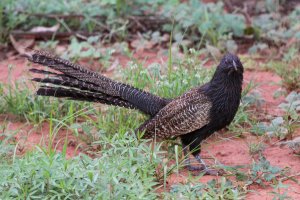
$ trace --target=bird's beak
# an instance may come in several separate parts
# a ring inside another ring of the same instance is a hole
[[[233,66],[236,72],[238,70],[237,67],[237,65],[233,59],[232,63],[233,61]]]

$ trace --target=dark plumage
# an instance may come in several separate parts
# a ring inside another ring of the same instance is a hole
[[[31,72],[50,75],[46,78],[34,78],[33,81],[44,83],[50,83],[55,86],[43,86],[38,89],[37,95],[47,96],[62,97],[78,100],[97,102],[133,109],[138,109],[151,117],[136,130],[144,133],[143,138],[153,138],[155,137],[163,139],[175,137],[180,137],[184,147],[188,147],[197,160],[203,165],[201,169],[205,169],[207,174],[211,172],[206,167],[199,154],[201,141],[209,136],[216,131],[221,129],[230,124],[237,112],[241,97],[243,74],[243,67],[238,57],[234,55],[230,54],[225,55],[218,66],[210,82],[193,89],[174,99],[167,99],[159,97],[126,84],[114,81],[98,73],[86,69],[80,66],[47,53],[38,51],[28,55],[28,59],[32,62],[47,66],[59,72],[59,73],[35,69],[31,69]],[[189,165],[189,160],[187,160],[189,169],[195,169]],[[185,155],[188,149],[184,148]]]

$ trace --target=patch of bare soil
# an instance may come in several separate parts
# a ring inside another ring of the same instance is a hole
[[[20,56],[12,58],[9,59],[0,61],[0,82],[4,83],[8,83],[10,81],[14,82],[17,78],[18,79],[26,74],[27,74],[27,70],[25,58],[19,57]]]
[[[63,129],[59,130],[57,134],[54,134],[52,138],[50,136],[50,129],[49,124],[45,123],[35,127],[35,126],[29,124],[25,124],[20,122],[8,122],[6,130],[13,135],[13,139],[17,142],[17,149],[16,153],[19,155],[23,155],[25,152],[33,150],[38,146],[42,147],[46,147],[52,144],[52,147],[58,151],[58,152],[62,152],[65,141],[67,142],[66,155],[67,158],[70,158],[79,154],[81,149],[86,145],[73,136],[71,132]]]
[[[258,86],[254,88],[254,91],[258,92],[260,94],[264,101],[262,109],[263,112],[269,114],[277,116],[281,116],[283,114],[282,110],[277,106],[284,101],[284,97],[283,96],[277,97],[279,98],[274,98],[274,93],[277,91],[283,90],[283,89],[280,85],[281,81],[281,77],[271,72],[265,71],[246,71],[244,77],[245,75],[244,81],[246,84],[252,81]]]
[[[222,164],[229,166],[249,166],[255,160],[250,156],[248,147],[249,143],[260,142],[259,139],[246,133],[246,137],[242,138],[236,138],[226,139],[219,134],[215,134],[215,135],[209,138],[202,146],[202,152],[201,154],[203,158],[213,158]],[[296,174],[300,172],[300,158],[295,155],[292,150],[287,147],[281,147],[278,145],[273,145],[265,142],[265,147],[263,154],[271,164],[271,165],[276,166],[283,168],[290,168],[291,172],[290,171],[291,175]],[[270,186],[264,187],[257,185],[251,185],[248,189],[252,191],[247,194],[246,199],[256,200],[257,199],[264,199],[271,200],[274,196],[270,193],[275,190]],[[168,179],[167,183],[168,188],[172,185],[178,183],[185,184],[188,180],[189,174],[192,173],[185,169],[179,170],[179,174],[173,173]],[[300,185],[290,180],[286,180],[282,182],[288,185],[287,190],[281,189],[282,194],[285,190],[289,196],[293,199],[300,199]],[[215,178],[219,178],[221,177],[209,176],[207,175],[200,178],[199,182],[205,183]],[[300,177],[298,176],[292,177],[300,182]],[[212,161],[206,160],[207,163],[212,163]],[[234,180],[232,176],[230,179]]]

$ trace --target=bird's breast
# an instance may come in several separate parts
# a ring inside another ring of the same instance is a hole
[[[238,109],[240,103],[241,95],[240,93],[231,91],[233,92],[228,93],[224,93],[217,95],[212,98],[212,108],[210,114],[210,119],[212,119],[211,123],[215,128],[217,130],[223,128],[231,123]]]

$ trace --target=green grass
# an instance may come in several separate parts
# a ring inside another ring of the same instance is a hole
[[[65,153],[57,153],[40,148],[31,153],[27,153],[24,157],[20,158],[17,157],[9,161],[1,160],[0,171],[1,178],[0,183],[0,198],[3,199],[99,199],[118,199],[122,198],[131,199],[155,199],[157,196],[154,189],[158,186],[155,177],[156,172],[155,170],[159,163],[161,163],[159,145],[153,149],[148,145],[146,141],[139,141],[133,136],[127,134],[122,136],[117,134],[110,138],[102,137],[100,142],[101,144],[101,156],[93,159],[85,155],[78,156],[69,160],[65,158]]]
[[[70,116],[74,115],[74,117],[68,118],[70,123],[72,123],[76,117],[86,115],[86,110],[93,110],[91,104],[89,103],[52,98],[36,96],[31,88],[31,84],[26,81],[22,81],[14,84],[11,83],[9,84],[0,83],[0,114],[12,114],[16,116],[21,120],[25,120],[29,122],[37,124],[47,121],[50,117],[59,120],[66,118],[66,116]]]
[[[143,33],[143,38],[151,40],[153,42],[158,43],[162,40],[164,32],[171,32],[171,28],[175,23],[176,34],[173,39],[177,42],[182,39],[188,39],[192,42],[197,43],[201,40],[207,41],[214,45],[218,45],[219,41],[230,38],[233,36],[242,36],[245,28],[245,20],[242,14],[234,13],[228,13],[224,11],[224,5],[221,3],[216,3],[207,4],[197,1],[192,0],[185,2],[171,0],[165,1],[159,0],[151,1],[151,3],[147,0],[135,0],[128,2],[123,0],[103,1],[92,0],[90,1],[76,0],[63,2],[59,0],[55,0],[50,2],[46,2],[35,0],[16,1],[4,0],[0,2],[0,27],[2,31],[0,34],[0,43],[8,44],[10,32],[17,29],[28,30],[37,26],[52,26],[57,24],[61,25],[58,32],[74,32],[78,31],[100,36],[105,41],[130,39],[136,28],[140,29],[140,23],[147,28],[149,25],[142,20],[137,19],[140,16],[153,16],[158,19],[156,24],[159,28],[157,31],[150,27],[148,32],[144,30],[138,30]],[[63,15],[67,16],[72,15],[69,18],[51,17],[48,16]],[[83,17],[77,17],[73,15],[80,15]],[[230,23],[233,19],[236,23]],[[182,33],[186,34],[181,38]],[[135,21],[139,21],[136,26]],[[188,17],[190,13],[194,13]],[[163,22],[158,22],[162,19]]]
[[[282,85],[290,91],[297,90],[299,90],[300,88],[300,69],[299,60],[296,56],[290,61],[285,62],[283,61],[272,61],[267,65],[267,69],[269,69],[273,71],[277,74],[282,78]]]
[[[214,179],[206,184],[198,182],[197,180],[192,181],[186,184],[181,184],[173,185],[171,188],[170,192],[166,193],[164,193],[165,198],[168,199],[212,199],[210,200],[217,199],[235,199],[233,200],[243,199],[244,195],[245,194],[232,184],[232,182],[224,177],[223,176],[219,182],[215,179]]]

